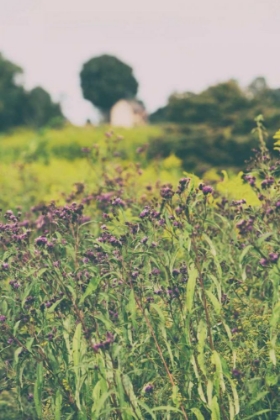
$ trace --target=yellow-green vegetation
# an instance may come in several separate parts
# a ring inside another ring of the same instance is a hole
[[[150,139],[161,135],[162,129],[158,126],[149,126],[130,129],[123,129],[119,128],[113,131],[110,127],[96,127],[92,126],[78,127],[69,125],[60,130],[46,129],[36,132],[29,130],[21,130],[13,132],[0,138],[0,171],[1,193],[0,204],[2,208],[21,206],[27,208],[40,202],[49,202],[54,199],[58,203],[62,203],[67,195],[73,190],[75,182],[84,182],[89,193],[105,168],[108,174],[119,165],[126,170],[130,187],[139,196],[147,194],[147,188],[151,188],[158,182],[175,184],[184,173],[193,176],[185,171],[179,158],[172,154],[164,159],[147,160],[146,151]],[[223,177],[213,169],[207,172],[205,178],[217,184],[217,190],[230,198],[240,199],[246,196],[247,202],[253,205],[259,203],[256,195],[247,184],[243,182],[241,172],[237,177],[233,174],[228,175],[224,172]]]

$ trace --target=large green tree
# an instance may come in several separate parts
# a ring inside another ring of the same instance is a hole
[[[62,121],[64,118],[60,108],[59,104],[53,103],[49,94],[42,87],[37,87],[27,92],[20,83],[20,78],[23,72],[20,67],[6,59],[0,54],[0,131],[4,131],[14,127],[26,125],[36,127],[40,127],[55,122]]]
[[[59,104],[53,103],[51,97],[49,93],[41,87],[36,87],[27,93],[25,113],[25,120],[28,125],[36,127],[41,127],[53,123],[56,121],[63,120],[63,117],[60,106]]]
[[[22,75],[22,70],[20,67],[5,59],[0,52],[0,131],[15,126],[23,124],[24,120],[24,110],[25,92],[22,86],[17,83],[18,76]]]
[[[108,55],[104,55],[93,58],[84,64],[80,74],[82,91],[84,98],[88,100],[101,111],[105,120],[108,118],[111,107],[120,99],[127,99],[135,97],[138,88],[138,84],[133,74],[132,68],[115,57]]]

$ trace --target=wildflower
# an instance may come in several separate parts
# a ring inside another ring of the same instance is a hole
[[[118,197],[119,198],[117,198],[112,201],[112,205],[115,206],[125,207],[125,203],[122,199]]]
[[[5,315],[0,315],[0,322],[5,322],[7,318]]]
[[[269,254],[270,261],[273,263],[277,263],[277,262],[279,258],[279,254],[275,253],[274,254],[273,252]]]
[[[172,272],[173,277],[174,276],[178,276],[180,274],[180,270],[178,269],[173,269]]]
[[[232,375],[236,378],[241,378],[239,377],[243,374],[239,371],[241,370],[239,370],[235,368],[235,369],[232,370]]]
[[[263,267],[267,267],[269,262],[266,258],[261,258],[259,262],[259,264]]]
[[[272,177],[267,177],[266,179],[262,181],[261,186],[263,189],[267,189],[268,188],[272,185],[273,185],[274,181],[274,178]]]
[[[9,264],[7,263],[3,263],[2,265],[2,269],[6,271],[7,270],[9,269]]]
[[[43,246],[47,244],[48,242],[47,238],[43,236],[41,236],[35,239],[35,241],[36,245],[41,246]]]
[[[28,401],[33,401],[34,397],[35,396],[31,393],[29,393],[27,397]]]
[[[17,289],[21,286],[20,285],[16,280],[11,280],[9,283],[11,286],[12,287],[15,289]]]
[[[203,193],[205,195],[207,195],[213,193],[213,188],[210,186],[202,184],[201,185],[200,183],[199,188]]]
[[[141,212],[139,216],[140,218],[144,218],[148,216],[150,213],[150,211],[148,207],[145,207],[143,211]]]
[[[183,186],[184,186],[190,182],[190,178],[182,178],[179,180],[179,184]]]
[[[245,175],[244,177],[244,181],[245,180],[252,186],[256,185],[255,184],[256,178],[254,176],[250,175]]]
[[[171,199],[173,197],[174,193],[170,187],[168,186],[166,186],[161,188],[160,193],[161,197],[165,199]]]
[[[147,393],[152,393],[154,390],[154,386],[151,384],[147,384],[144,388],[144,392]]]

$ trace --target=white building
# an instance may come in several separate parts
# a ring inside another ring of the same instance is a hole
[[[125,127],[133,127],[147,124],[147,114],[143,105],[140,101],[134,100],[128,100],[122,99],[117,102],[112,108],[110,114],[110,123],[112,126]]]

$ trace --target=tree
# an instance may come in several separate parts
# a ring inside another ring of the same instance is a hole
[[[33,89],[29,92],[25,90],[23,86],[19,82],[19,77],[22,75],[23,71],[20,67],[6,59],[0,53],[0,132],[15,127],[25,125],[29,125],[37,127],[41,127],[54,122],[58,124],[62,122],[64,118],[59,104],[53,103],[49,94],[43,88],[39,87]]]
[[[84,98],[88,100],[102,112],[105,120],[108,119],[110,109],[119,99],[129,99],[135,97],[138,88],[138,84],[133,74],[132,68],[115,57],[108,55],[104,55],[93,58],[84,64],[80,74],[82,91]]]
[[[11,127],[23,124],[24,118],[23,112],[24,108],[25,94],[23,87],[17,84],[17,77],[22,74],[22,69],[18,66],[5,59],[0,52],[0,131],[7,129]]]
[[[27,93],[27,98],[25,110],[26,110],[25,117],[26,124],[37,127],[41,127],[51,123],[51,122],[60,118],[61,122],[63,120],[63,116],[61,110],[60,105],[52,102],[51,97],[48,92],[41,87],[36,87]]]

